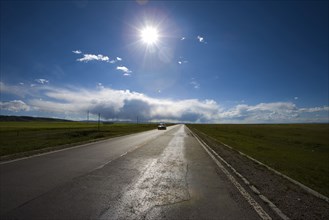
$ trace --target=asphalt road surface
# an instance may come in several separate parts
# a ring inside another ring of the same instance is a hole
[[[15,161],[0,164],[0,219],[260,219],[258,214],[225,175],[184,125],[176,125],[169,128],[165,131],[154,130],[85,145]]]

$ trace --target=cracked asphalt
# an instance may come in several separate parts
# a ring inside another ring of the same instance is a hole
[[[260,219],[256,213],[217,167],[197,141],[182,124],[170,127],[167,131],[152,131],[113,139],[76,148],[0,165],[1,202],[0,219]]]

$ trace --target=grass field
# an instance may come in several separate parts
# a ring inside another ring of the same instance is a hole
[[[299,181],[313,189],[329,197],[329,124],[279,124],[277,125],[187,125],[202,132],[260,161],[290,177]]]
[[[97,139],[106,138],[129,134],[148,130],[155,129],[157,125],[151,124],[100,124],[100,128],[98,129],[98,123],[68,122],[34,122],[0,122],[0,156],[3,156],[36,150],[82,142],[86,142]]]

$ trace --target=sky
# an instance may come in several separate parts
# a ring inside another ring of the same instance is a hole
[[[1,115],[20,115],[61,118],[76,120],[96,119],[100,113],[102,120],[117,121],[159,121],[193,123],[329,123],[328,83],[328,1],[140,1],[1,1],[0,61]]]

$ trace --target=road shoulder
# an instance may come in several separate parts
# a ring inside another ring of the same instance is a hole
[[[250,182],[265,196],[279,208],[284,213],[291,219],[329,219],[329,207],[328,203],[306,192],[298,186],[251,160],[241,155],[237,152],[217,142],[201,133],[197,134],[216,152],[222,157],[243,176]]]

